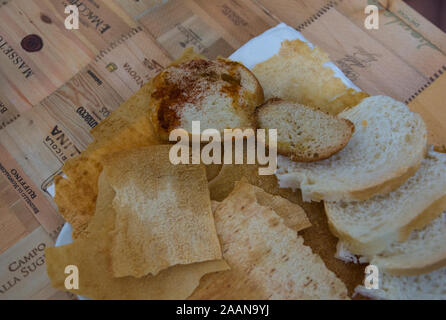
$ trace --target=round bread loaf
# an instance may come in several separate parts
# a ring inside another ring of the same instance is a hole
[[[184,129],[191,134],[193,121],[200,121],[201,130],[210,129],[217,129],[221,134],[226,129],[239,129],[255,128],[255,120],[254,113],[257,106],[263,103],[264,97],[263,90],[255,76],[243,64],[220,58],[214,61],[200,59],[169,67],[153,79],[153,85],[152,100],[154,104],[151,117],[156,130],[162,140],[168,141],[170,132],[175,129]]]

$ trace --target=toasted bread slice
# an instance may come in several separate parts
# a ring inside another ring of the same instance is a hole
[[[354,132],[354,124],[349,120],[336,117],[300,104],[289,102],[276,98],[269,100],[256,110],[257,118],[257,124],[259,128],[268,129],[277,129],[278,133],[277,150],[279,154],[289,156],[293,161],[310,162],[326,159],[343,149],[347,144]]]
[[[398,189],[386,195],[376,196],[366,201],[359,201],[347,202],[343,201],[335,202],[325,202],[325,208],[329,223],[333,233],[346,243],[352,253],[365,256],[370,258],[384,251],[395,241],[405,241],[414,230],[423,228],[440,215],[446,208],[446,154],[430,151],[417,173],[408,180]]]
[[[411,112],[406,105],[389,97],[376,96],[364,99],[358,106],[342,112],[339,116],[353,122],[355,126],[355,132],[346,147],[338,153],[328,159],[317,162],[307,163],[294,162],[285,157],[279,157],[277,174],[281,187],[287,188],[301,189],[305,201],[341,201],[366,200],[377,194],[386,194],[396,189],[415,173],[425,156],[427,144],[427,136],[426,127],[422,119],[418,114]]]
[[[153,79],[154,91],[152,95],[154,107],[151,118],[157,132],[162,140],[168,141],[170,132],[176,129],[183,129],[191,134],[193,121],[200,121],[200,127],[202,131],[208,129],[217,129],[220,133],[224,133],[224,129],[237,128],[242,129],[255,128],[254,112],[257,106],[263,103],[264,97],[263,90],[256,78],[246,67],[239,63],[220,58],[214,61],[202,59],[189,61],[169,68]]]

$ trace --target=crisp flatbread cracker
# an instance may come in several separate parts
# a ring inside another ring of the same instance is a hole
[[[340,78],[334,76],[333,70],[323,65],[330,60],[328,55],[317,48],[311,49],[307,43],[297,40],[292,41],[283,41],[281,49],[278,54],[254,67],[253,72],[258,79],[264,89],[266,100],[275,97],[309,106],[335,115],[347,108],[355,106],[369,95],[365,93],[356,91],[347,87]]]
[[[303,208],[310,221],[312,226],[301,231],[300,234],[304,239],[306,245],[310,246],[315,253],[321,256],[326,266],[338,276],[347,286],[350,295],[352,296],[356,287],[362,283],[364,279],[364,265],[352,264],[347,264],[335,257],[338,240],[330,231],[325,213],[323,204],[304,202],[299,190],[294,192],[290,189],[279,188],[278,182],[276,176],[260,176],[258,173],[258,165],[224,165],[218,176],[209,183],[209,187],[212,200],[221,201],[225,199],[233,190],[236,182],[246,178],[248,182],[263,189],[269,194],[278,195]]]
[[[266,192],[262,189],[253,185],[252,187],[255,193],[258,204],[264,207],[269,207],[278,215],[283,219],[286,226],[291,229],[296,231],[300,231],[312,226],[304,210],[298,205],[280,196],[270,194]]]
[[[116,194],[112,204],[117,214],[111,252],[112,271],[115,277],[123,277],[127,276],[140,277],[150,274],[157,275],[160,271],[175,265],[222,259],[220,246],[211,209],[211,205],[205,169],[203,165],[173,165],[169,159],[170,145],[160,145],[113,154],[104,161],[104,171]]]
[[[159,139],[150,121],[151,96],[153,88],[151,80],[117,109],[112,114],[91,131],[94,140],[81,155],[66,162],[63,168],[66,178],[59,176],[55,177],[55,201],[61,214],[73,227],[73,238],[81,237],[95,211],[97,192],[97,182],[102,169],[103,158],[114,152],[130,150],[135,148],[159,144]],[[187,49],[179,59],[171,64],[175,65],[189,60],[203,58],[191,49]],[[213,178],[220,167],[210,168],[209,177]]]
[[[283,219],[286,226],[291,229],[298,232],[311,227],[311,224],[305,212],[299,205],[295,204],[280,196],[275,196],[270,194],[266,192],[262,189],[256,186],[252,186],[255,192],[257,202],[262,206],[271,208],[277,214]],[[214,212],[221,202],[213,200],[211,202],[212,212]],[[244,178],[240,181],[247,182],[246,178]]]
[[[230,196],[218,205],[214,213],[217,229],[222,245],[224,258],[231,267],[230,271],[221,272],[205,276],[201,281],[200,285],[189,299],[300,299],[348,299],[347,290],[344,284],[332,272],[327,269],[319,256],[313,253],[311,249],[303,244],[303,239],[285,225],[283,221],[271,208],[262,206],[258,203],[255,188],[246,182],[240,181]]]
[[[45,251],[47,270],[53,287],[65,291],[69,291],[75,294],[95,299],[124,299],[171,300],[187,298],[198,285],[201,277],[206,274],[230,269],[225,261],[221,260],[177,266],[164,270],[156,276],[147,276],[140,278],[127,277],[123,278],[114,278],[111,272],[109,252],[116,215],[112,205],[112,199],[116,195],[103,174],[99,181],[99,188],[98,203],[95,214],[90,223],[85,237],[69,245],[55,248],[49,248]],[[79,289],[67,290],[65,286],[66,275],[65,268],[70,265],[77,266],[79,271]]]
[[[99,142],[94,142],[78,157],[68,160],[64,166],[63,170],[68,178],[56,177],[55,182],[56,193],[55,200],[60,212],[64,217],[73,227],[73,235],[75,239],[85,230],[91,217],[95,211],[97,192],[97,184],[98,178],[103,168],[102,162],[104,157],[115,152],[129,150],[140,147],[147,146],[159,143],[151,128],[148,119],[142,118],[140,120],[119,131],[112,137],[107,140],[103,140]]]

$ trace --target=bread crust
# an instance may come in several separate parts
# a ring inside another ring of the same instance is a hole
[[[333,145],[325,149],[318,150],[317,156],[310,157],[306,157],[294,152],[283,143],[279,139],[277,145],[277,150],[278,154],[289,157],[292,161],[299,162],[314,162],[324,160],[329,158],[344,149],[350,140],[355,130],[355,125],[350,120],[336,117],[320,110],[313,109],[316,112],[320,112],[332,117],[345,123],[349,129],[349,133],[339,144]],[[275,97],[268,100],[257,108],[255,114],[256,123],[259,129],[259,112],[262,108],[267,107],[273,105],[278,105],[285,102],[283,99]]]
[[[406,268],[399,267],[383,266],[386,273],[396,276],[415,276],[433,272],[446,266],[446,252],[437,257],[432,258],[421,265],[411,265]]]
[[[384,259],[376,258],[376,262],[379,267],[384,269],[387,273],[398,276],[413,276],[431,272],[446,266],[446,247],[445,250],[437,255],[432,255],[426,258],[425,256],[422,260],[415,258],[411,259],[411,263],[402,265],[401,263],[395,262],[397,263]],[[417,229],[422,229],[442,214],[446,209],[446,194],[435,201],[419,215],[399,231],[399,241],[402,242],[407,241],[410,234]]]
[[[318,153],[319,157],[307,158],[298,156],[294,154],[284,152],[280,149],[278,149],[278,153],[282,155],[289,156],[292,161],[299,162],[312,162],[321,161],[329,158],[334,155],[343,150],[350,140],[354,132],[355,128],[354,124],[350,120],[344,119],[340,119],[351,129],[351,134],[344,139],[341,143],[337,145],[325,150],[326,152]]]
[[[159,74],[153,81],[154,85],[154,91],[152,95],[155,107],[151,115],[152,122],[162,140],[168,141],[170,132],[175,129],[184,129],[189,132],[192,119],[201,121],[213,123],[222,135],[225,129],[240,129],[255,128],[255,120],[254,113],[257,106],[264,101],[264,92],[259,82],[252,72],[240,63],[220,58],[215,61],[199,59],[180,64]],[[226,108],[221,108],[219,99],[231,99],[232,105],[225,104]],[[222,115],[230,120],[217,121]],[[233,123],[240,123],[236,128]],[[249,89],[245,84],[249,82]]]
[[[408,224],[400,231],[399,241],[406,241],[412,232],[417,229],[422,229],[435,219],[441,215],[444,210],[446,210],[446,194],[435,201],[427,208]]]
[[[256,96],[256,109],[261,106],[264,102],[265,98],[264,94],[264,90],[259,81],[252,71],[242,64],[225,58],[219,57],[218,56],[218,60],[224,61],[226,62],[235,63],[240,67],[250,74],[255,81],[256,83],[255,98]]]
[[[324,207],[327,217],[330,230],[337,238],[348,244],[349,248],[351,248],[354,254],[363,255],[369,258],[383,250],[390,241],[398,241],[402,242],[407,240],[411,232],[417,229],[421,229],[428,225],[431,221],[440,216],[443,211],[446,210],[446,194],[431,204],[414,219],[391,234],[387,236],[379,238],[367,243],[359,241],[348,234],[341,231],[336,228],[330,219],[330,215],[326,213],[330,210],[329,209],[324,202]],[[424,270],[430,269],[431,267],[428,263],[424,263],[424,267],[395,268],[395,274],[399,272],[397,275],[414,275],[424,273]],[[430,264],[437,265],[437,259]],[[438,263],[439,267],[446,266],[441,263]],[[439,268],[437,267],[431,271]]]
[[[420,162],[416,165],[407,169],[403,174],[393,177],[386,181],[364,189],[350,192],[350,196],[355,200],[364,201],[369,199],[376,195],[382,195],[387,194],[398,189],[402,185],[411,177],[417,172],[421,165],[421,159]]]

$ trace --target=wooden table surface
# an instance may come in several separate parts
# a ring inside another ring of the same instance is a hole
[[[74,297],[51,288],[45,270],[43,252],[45,247],[52,246],[64,222],[59,215],[50,195],[54,176],[59,173],[65,161],[79,154],[92,140],[89,131],[171,61],[179,56],[185,48],[192,47],[207,57],[228,56],[247,41],[279,23],[284,22],[302,32],[307,39],[327,52],[331,58],[358,87],[371,94],[385,94],[405,102],[422,115],[429,127],[429,142],[439,146],[446,146],[446,75],[446,35],[401,1],[369,0],[184,0],[2,0],[0,6],[0,299],[70,299]],[[80,30],[67,30],[63,24],[67,16],[63,11],[68,4],[80,6]],[[380,8],[379,30],[369,30],[364,27],[365,7],[372,3]]]

